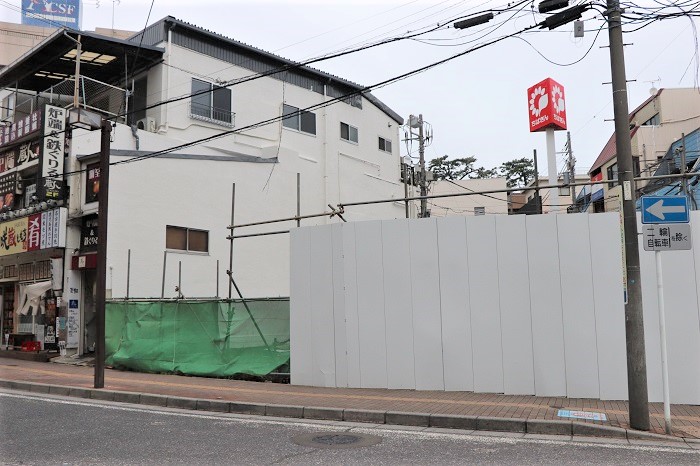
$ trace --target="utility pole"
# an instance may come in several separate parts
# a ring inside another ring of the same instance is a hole
[[[575,164],[576,160],[573,156],[573,152],[571,142],[571,136],[569,131],[567,131],[567,141],[568,163],[569,173],[570,179],[570,183],[576,183],[575,172]],[[576,194],[574,186],[570,186],[572,203],[572,210],[576,204]]]
[[[109,120],[103,118],[101,128],[100,176],[99,177],[100,185],[98,203],[98,232],[99,236],[97,254],[96,304],[96,341],[94,375],[94,388],[104,388],[105,350],[105,328],[106,284],[107,243],[108,223],[109,166],[110,160],[110,141],[112,126]]]
[[[618,166],[618,181],[622,188],[622,205],[624,248],[626,274],[627,302],[625,306],[627,361],[630,426],[634,429],[648,431],[650,427],[649,416],[647,377],[639,255],[632,153],[629,123],[629,115],[621,17],[620,0],[607,0],[607,12],[612,82],[617,160]]]
[[[422,114],[419,114],[418,119],[419,156],[420,176],[420,196],[427,196],[425,163],[425,145],[424,136],[423,119]],[[421,200],[421,212],[420,217],[424,219],[427,215],[427,199],[423,198]]]
[[[536,214],[543,214],[542,207],[542,201],[540,196],[539,179],[539,175],[537,157],[537,151],[535,148],[533,151],[533,158],[535,175],[534,180],[535,186]]]

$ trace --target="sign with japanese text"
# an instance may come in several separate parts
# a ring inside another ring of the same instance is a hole
[[[0,256],[21,253],[27,251],[27,218],[23,218],[0,224]]]
[[[86,180],[85,199],[85,203],[97,202],[99,198],[99,179],[100,173],[99,162],[92,164],[86,166],[87,173]]]
[[[88,251],[95,250],[97,247],[99,238],[98,229],[98,215],[82,216],[81,240],[80,247],[80,251]]]
[[[529,122],[531,132],[541,131],[550,128],[557,130],[567,130],[565,99],[564,87],[552,79],[548,78],[529,88],[527,92],[528,98]]]
[[[59,247],[65,247],[67,208],[59,208],[50,211],[32,215],[7,222],[0,223],[0,256],[21,253],[29,251]]]
[[[643,228],[643,234],[644,250],[649,251],[692,250],[691,232],[691,228],[689,224],[685,223],[679,223],[677,224],[646,224]]]
[[[41,110],[37,110],[28,115],[9,126],[0,129],[0,147],[18,142],[35,134],[38,133],[41,128]]]
[[[58,199],[61,195],[61,187],[63,183],[64,155],[66,120],[66,110],[62,108],[48,105],[46,105],[44,112],[43,148],[41,155],[41,165],[42,193],[45,199]]]

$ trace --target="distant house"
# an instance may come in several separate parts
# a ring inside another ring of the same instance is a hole
[[[664,88],[657,91],[629,114],[634,175],[647,177],[654,173],[670,144],[680,139],[683,133],[689,133],[700,125],[700,92],[693,88]],[[615,134],[613,133],[588,172],[592,181],[607,181],[606,183],[594,185],[581,203],[584,209],[592,212],[615,211],[620,210],[620,188],[618,182],[618,169]],[[636,185],[637,190],[642,189],[646,183],[641,182]]]

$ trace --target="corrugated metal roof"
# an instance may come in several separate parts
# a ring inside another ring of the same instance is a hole
[[[256,72],[260,72],[291,65],[293,69],[271,76],[277,79],[306,87],[310,79],[331,88],[330,96],[345,95],[354,91],[359,91],[361,95],[399,124],[403,124],[403,118],[369,92],[361,91],[366,87],[361,85],[308,66],[302,66],[298,63],[206,29],[178,19],[172,16],[168,16],[149,26],[145,30],[134,35],[129,40],[137,43],[144,34],[144,43],[150,43],[154,41],[163,41],[167,36],[166,31],[172,27],[174,31],[186,31],[179,37],[180,45],[190,48],[195,48],[199,51],[219,59],[225,60]],[[236,53],[247,56],[248,60],[243,60],[238,56],[232,56]],[[316,92],[323,92],[322,88],[317,89],[310,85],[310,88]]]

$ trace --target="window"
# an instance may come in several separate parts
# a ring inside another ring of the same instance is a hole
[[[351,142],[358,143],[358,129],[348,124],[340,122],[340,129],[341,139]]]
[[[283,115],[287,115],[282,119],[283,126],[292,129],[306,133],[316,135],[316,117],[314,113],[302,110],[296,107],[285,104],[283,106]]]
[[[562,196],[570,196],[570,187],[559,187],[559,195]]]
[[[187,251],[194,252],[208,252],[208,231],[167,225],[166,228],[166,249]]]
[[[378,146],[379,150],[391,153],[392,151],[391,141],[387,139],[385,139],[380,136],[378,139]]]
[[[636,156],[633,156],[633,177],[637,177],[641,176],[641,172],[640,157]]]
[[[15,105],[15,94],[10,94],[3,98],[0,102],[0,120],[11,120],[13,113]]]
[[[474,207],[474,215],[485,215],[485,207],[481,206],[483,207]]]
[[[614,163],[614,164],[608,167],[607,170],[607,179],[611,182],[609,182],[607,187],[612,188],[618,185],[618,167],[617,163]]]
[[[233,126],[233,114],[231,111],[231,90],[214,84],[192,78],[192,95],[190,105],[190,116],[193,118],[222,124],[229,126]]]
[[[652,117],[648,120],[641,125],[643,126],[659,126],[660,124],[660,114],[658,113]]]

